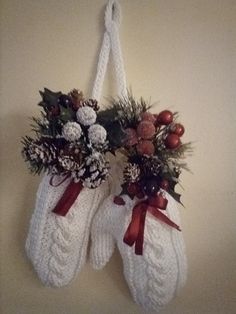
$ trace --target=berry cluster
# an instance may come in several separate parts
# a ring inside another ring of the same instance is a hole
[[[172,195],[179,202],[181,196],[174,191],[175,186],[179,181],[180,170],[187,165],[182,160],[186,152],[190,151],[191,147],[190,143],[182,143],[181,138],[185,131],[184,126],[177,122],[177,114],[165,109],[158,114],[154,114],[149,111],[150,106],[146,105],[143,99],[138,103],[131,94],[126,98],[120,99],[113,103],[113,109],[117,112],[118,120],[123,128],[125,134],[125,138],[121,147],[121,151],[127,158],[127,162],[123,176],[124,180],[121,194],[128,194],[132,199],[136,197],[139,199],[148,198],[152,204],[158,204],[159,208],[165,208],[164,193],[166,191]],[[114,202],[122,203],[121,199],[117,197]]]
[[[150,156],[154,155],[155,151],[155,145],[154,141],[159,136],[157,135],[162,134],[162,139],[164,140],[164,144],[167,149],[174,149],[178,148],[181,144],[180,138],[184,133],[185,130],[182,124],[173,122],[174,116],[172,112],[168,110],[164,110],[158,114],[153,114],[147,111],[141,114],[141,120],[138,124],[136,128],[126,128],[126,138],[125,145],[127,148],[131,147],[135,147],[138,154]]]

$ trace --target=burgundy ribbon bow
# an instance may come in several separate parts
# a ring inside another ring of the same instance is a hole
[[[62,196],[53,210],[54,213],[61,216],[66,216],[66,215],[73,204],[82,190],[83,189],[83,185],[81,181],[76,183],[74,180],[72,180],[67,187]],[[53,182],[53,177],[51,178],[50,183],[53,186],[58,186],[64,182],[68,177],[67,175],[59,184],[55,185],[53,185],[52,180]]]
[[[160,206],[158,207],[154,206],[152,200],[148,199],[140,202],[134,206],[132,213],[132,218],[130,223],[123,238],[123,242],[132,247],[135,243],[135,255],[142,255],[143,253],[144,230],[145,224],[146,215],[147,211],[153,215],[153,216],[172,227],[180,231],[181,231],[180,227],[171,220],[164,214],[159,210]],[[165,209],[167,205],[167,200],[163,198],[166,202],[162,201],[162,208],[160,209]]]

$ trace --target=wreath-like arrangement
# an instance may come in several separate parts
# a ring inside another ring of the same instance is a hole
[[[38,104],[43,108],[40,118],[32,118],[33,121],[32,128],[36,136],[33,138],[26,135],[23,139],[23,148],[22,152],[24,159],[28,162],[31,172],[38,174],[45,171],[53,175],[61,175],[73,178],[75,182],[82,181],[84,186],[91,188],[95,188],[101,184],[107,178],[109,171],[109,162],[105,157],[105,153],[112,149],[107,138],[107,131],[97,120],[99,109],[97,101],[93,99],[85,99],[81,91],[74,89],[68,95],[61,92],[53,92],[45,87],[44,92],[39,91],[43,100]]]

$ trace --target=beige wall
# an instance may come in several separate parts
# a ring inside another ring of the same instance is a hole
[[[235,77],[236,1],[224,0],[122,0],[123,20],[121,35],[128,81],[136,96],[143,96],[159,102],[157,110],[168,108],[179,111],[187,130],[185,140],[195,140],[195,153],[188,163],[195,175],[184,173],[181,181],[185,189],[183,200],[187,209],[181,208],[184,234],[186,240],[189,263],[188,283],[179,296],[164,310],[162,314],[236,314],[235,294],[236,290],[236,218],[235,193],[236,179],[235,154],[235,120],[236,108]],[[24,243],[39,179],[30,175],[20,156],[20,137],[29,131],[28,116],[35,115],[39,112],[36,105],[39,100],[38,90],[46,86],[52,89],[67,91],[74,87],[80,87],[88,96],[91,90],[98,52],[102,37],[104,0],[2,0],[1,7],[2,54],[1,59],[2,70],[1,117],[1,286],[2,299],[0,312],[4,314],[111,314],[122,313],[126,314],[141,313],[132,300],[122,274],[122,262],[117,252],[103,271],[94,272],[88,264],[77,280],[66,288],[55,290],[42,287],[24,253]],[[114,84],[105,82],[104,96],[115,94]],[[107,77],[112,78],[111,71]]]

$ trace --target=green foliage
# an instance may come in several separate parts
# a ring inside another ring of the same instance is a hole
[[[140,121],[140,117],[141,113],[146,111],[151,107],[141,98],[139,101],[135,100],[131,92],[129,92],[127,96],[116,98],[118,99],[112,98],[110,100],[110,105],[106,109],[99,112],[97,118],[97,122],[103,126],[107,130],[108,136],[108,140],[112,151],[123,146],[126,134],[124,129],[136,126],[139,121]]]
[[[124,128],[135,127],[140,120],[141,118],[140,119],[141,114],[151,108],[151,106],[146,103],[142,97],[138,102],[135,98],[130,91],[127,96],[120,97],[116,99],[111,99],[112,107],[114,112],[113,113],[117,120],[119,120],[121,124]]]
[[[42,98],[42,100],[39,104],[40,107],[41,105],[44,109],[46,113],[47,112],[51,111],[52,108],[56,108],[58,105],[58,101],[59,97],[63,94],[60,92],[54,92],[46,88],[44,88],[44,92],[40,91],[39,92]]]
[[[47,170],[47,165],[43,163],[41,159],[33,159],[30,155],[31,148],[36,145],[40,144],[40,142],[30,137],[26,136],[24,137],[23,137],[21,143],[22,141],[23,147],[22,152],[22,156],[27,164],[28,167],[31,173],[35,175],[40,175],[42,171],[43,172]]]

